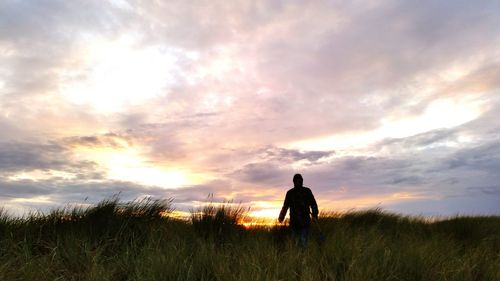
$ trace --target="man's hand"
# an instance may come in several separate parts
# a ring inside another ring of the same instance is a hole
[[[278,219],[278,221],[279,223],[283,223],[284,219],[284,218],[280,216]]]
[[[311,221],[312,223],[316,223],[318,219],[318,217],[316,216],[312,216]]]

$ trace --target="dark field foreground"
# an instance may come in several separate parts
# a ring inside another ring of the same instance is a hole
[[[190,223],[165,217],[171,210],[170,201],[145,200],[122,204],[115,200],[107,200],[92,208],[59,210],[47,215],[34,215],[21,219],[15,219],[0,213],[0,280],[358,280],[362,281],[375,280],[500,280],[500,217],[459,217],[432,223],[416,218],[404,217],[376,210],[321,217],[311,234],[308,248],[302,251],[289,239],[285,229],[280,227],[245,229],[237,224],[244,212],[242,208],[208,205],[201,213],[193,214]],[[326,240],[319,239],[319,229],[326,235]]]

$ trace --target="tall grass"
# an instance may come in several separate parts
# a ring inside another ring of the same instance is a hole
[[[148,199],[122,203],[115,197],[88,208],[78,207],[60,209],[47,214],[34,213],[23,218],[12,218],[0,209],[0,280],[266,280],[500,280],[500,217],[456,217],[430,223],[426,218],[400,216],[379,210],[324,215],[313,225],[307,250],[296,247],[285,226],[245,228],[238,225],[247,210],[240,205],[227,202],[222,204],[210,203],[192,212],[191,221],[176,220],[167,216],[172,210],[172,200],[154,200]],[[320,232],[326,236],[326,241],[318,239]]]
[[[243,227],[239,224],[244,218],[248,209],[240,204],[235,204],[231,201],[226,201],[219,204],[212,201],[213,197],[209,196],[209,201],[200,208],[191,211],[191,222],[194,230],[197,235],[206,239],[210,239],[218,245],[233,241],[239,237],[243,231]]]

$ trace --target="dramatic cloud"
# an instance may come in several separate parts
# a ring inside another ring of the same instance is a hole
[[[118,192],[126,199],[141,196],[174,197],[180,210],[186,211],[213,194],[214,199],[240,200],[253,206],[255,215],[275,216],[294,173],[301,172],[324,209],[344,209],[380,206],[401,212],[434,214],[473,213],[500,213],[499,207],[491,202],[499,199],[500,115],[500,2],[447,1],[304,2],[298,1],[168,1],[110,0],[103,1],[3,1],[0,6],[0,198],[5,206],[19,212],[71,203],[94,202]]]

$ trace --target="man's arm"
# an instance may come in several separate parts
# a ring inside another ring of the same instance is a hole
[[[281,223],[284,221],[287,211],[289,207],[289,195],[287,191],[287,194],[286,194],[283,206],[279,215],[278,221]]]
[[[312,212],[311,214],[313,219],[318,219],[318,213],[319,213],[317,204],[313,194],[312,195],[312,191],[310,191],[310,205]]]

